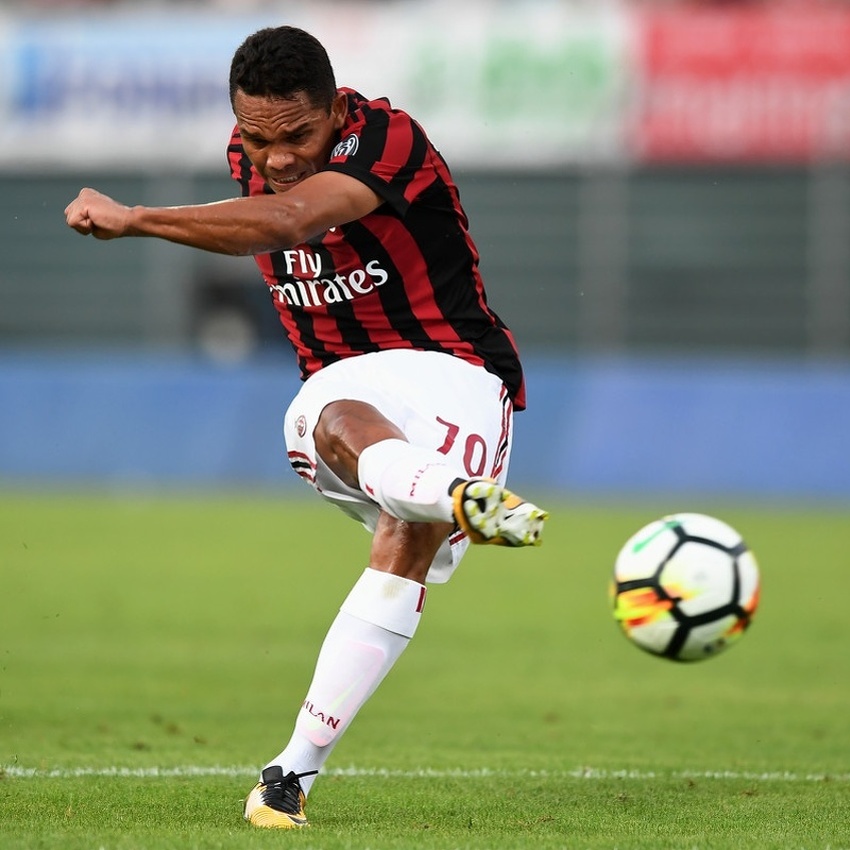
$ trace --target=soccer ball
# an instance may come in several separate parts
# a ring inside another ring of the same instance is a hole
[[[677,661],[695,661],[714,657],[738,640],[750,624],[759,602],[760,577],[757,562],[738,532],[719,519],[697,513],[681,513],[659,519],[642,528],[625,543],[616,560],[610,591],[615,617],[625,635],[638,647],[652,654]]]

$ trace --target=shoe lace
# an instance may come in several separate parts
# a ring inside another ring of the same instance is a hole
[[[302,805],[301,797],[303,793],[300,783],[301,778],[317,774],[318,770],[308,771],[298,774],[292,771],[285,775],[279,766],[273,766],[263,771],[262,780],[264,787],[262,797],[264,804],[275,810],[288,814],[297,814],[301,811]]]

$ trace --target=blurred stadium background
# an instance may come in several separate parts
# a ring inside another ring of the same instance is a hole
[[[514,329],[528,368],[530,409],[518,418],[512,481],[558,493],[675,498],[674,510],[689,496],[846,501],[850,493],[850,2],[625,2],[389,0],[382,2],[32,2],[0,6],[0,481],[7,486],[77,485],[298,487],[285,462],[279,422],[297,383],[295,365],[251,260],[216,257],[147,239],[96,244],[65,229],[62,211],[82,185],[93,185],[129,203],[186,203],[232,196],[223,153],[232,124],[226,85],[230,55],[245,35],[262,26],[291,22],[315,33],[328,46],[340,83],[391,100],[420,119],[454,168],[480,250],[492,303]]]

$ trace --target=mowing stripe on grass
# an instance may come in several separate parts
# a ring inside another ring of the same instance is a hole
[[[619,779],[654,780],[679,779],[717,779],[761,781],[820,782],[834,781],[850,782],[850,773],[832,774],[797,773],[790,771],[771,771],[765,772],[724,770],[652,771],[582,768],[566,771],[532,770],[511,771],[484,768],[471,770],[457,769],[439,769],[395,770],[376,768],[347,767],[329,769],[323,775],[336,776],[417,779],[443,779],[450,778],[469,779],[495,777],[510,779],[577,779],[596,780]],[[132,768],[124,767],[111,767],[95,768],[89,767],[42,769],[13,766],[0,767],[0,776],[34,779],[92,777],[140,778],[186,778],[220,776],[238,778],[259,776],[257,767],[227,766],[193,766]]]

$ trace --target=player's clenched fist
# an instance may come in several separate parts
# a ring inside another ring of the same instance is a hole
[[[65,208],[66,223],[81,234],[94,236],[99,239],[110,239],[129,235],[130,208],[91,188],[83,188],[75,200]]]

